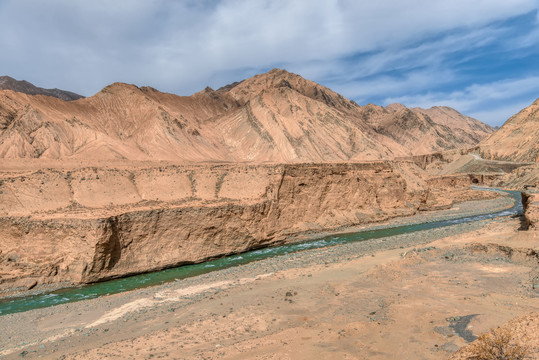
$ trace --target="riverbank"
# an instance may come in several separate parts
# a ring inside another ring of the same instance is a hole
[[[310,231],[286,238],[286,243],[293,244],[320,239],[327,239],[333,236],[341,237],[358,232],[375,231],[419,224],[430,223],[483,215],[499,212],[510,208],[515,204],[515,200],[505,192],[500,192],[496,190],[483,189],[487,191],[478,192],[477,196],[492,199],[480,201],[466,201],[457,203],[448,209],[433,211],[423,211],[411,216],[397,217],[388,220],[375,223],[337,228],[330,231]],[[138,277],[131,277],[134,282],[140,282],[141,286],[131,285],[119,285],[126,290],[114,291],[109,287],[103,290],[92,290],[91,284],[86,292],[80,299],[87,299],[99,296],[99,291],[104,291],[109,294],[157,284],[186,277],[183,272],[177,273],[172,270],[170,276],[158,276],[157,280],[153,280],[152,272],[140,280],[134,280]],[[55,283],[35,286],[30,289],[20,288],[4,290],[0,294],[5,299],[35,296],[52,292],[56,290],[74,288],[74,284],[68,283]],[[300,245],[297,250],[289,249],[294,251],[328,246],[332,245],[324,243],[319,245],[315,243]],[[69,302],[66,292],[58,294],[51,294],[59,303]],[[208,270],[198,269],[194,273],[209,272],[214,265],[209,261],[203,268],[208,267]],[[0,302],[0,314],[10,313]],[[238,263],[246,263],[242,259],[245,255],[240,254],[236,256]],[[263,254],[267,251],[271,253],[274,248],[260,249]],[[40,299],[36,298],[31,301],[39,307]],[[398,233],[388,232],[382,235],[386,237]],[[190,273],[188,265],[181,268],[186,270],[185,274]],[[52,304],[52,300],[43,299],[44,303],[48,302]],[[254,260],[260,260],[257,255]],[[124,279],[129,283],[129,277]],[[91,295],[95,292],[96,296]],[[166,273],[162,271],[158,273]]]
[[[537,311],[537,292],[533,287],[531,272],[537,264],[527,249],[539,249],[537,236],[520,230],[521,220],[505,218],[457,225],[383,239],[376,239],[290,254],[158,286],[96,299],[0,317],[0,327],[3,337],[0,354],[8,358],[26,357],[99,359],[108,358],[143,358],[236,359],[371,358],[388,359],[398,352],[400,357],[434,359],[442,358],[467,342],[455,329],[460,329],[460,319],[469,316],[475,334],[527,312]],[[484,202],[459,204],[462,211],[484,211]],[[439,212],[437,216],[450,216],[451,209]],[[507,251],[489,242],[512,249],[510,258]],[[486,244],[483,249],[471,243]],[[502,199],[495,201],[502,207]]]

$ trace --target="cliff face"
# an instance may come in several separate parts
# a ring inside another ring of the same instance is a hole
[[[535,193],[523,192],[522,195],[522,201],[524,208],[524,216],[528,230],[539,230],[539,194]]]
[[[421,177],[418,168],[411,162],[378,162],[349,164],[310,164],[263,166],[150,166],[127,170],[84,168],[3,174],[0,183],[0,230],[3,235],[0,262],[3,288],[10,288],[34,280],[41,283],[67,281],[75,284],[95,281],[206,260],[211,258],[290,241],[291,236],[305,232],[372,222],[452,203],[447,198],[435,193]],[[457,191],[455,197],[467,197]],[[470,184],[463,180],[463,188]]]
[[[539,162],[539,98],[531,105],[509,119],[506,122],[501,128],[483,140],[478,146],[483,157],[489,159],[506,160],[522,162]]]
[[[325,87],[283,70],[276,69],[215,91],[210,88],[188,97],[162,93],[152,88],[116,83],[108,86],[92,97],[67,102],[50,97],[34,96],[8,90],[0,91],[0,158],[165,160],[186,163],[209,161],[258,163],[262,162],[289,163],[384,159],[473,146],[493,129],[450,108],[408,109],[401,105],[393,105],[386,108],[369,105],[362,107]]]

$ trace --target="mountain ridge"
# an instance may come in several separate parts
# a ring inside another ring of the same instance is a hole
[[[49,89],[38,87],[29,82],[25,80],[17,80],[11,77],[7,76],[0,76],[0,90],[10,90],[24,93],[30,95],[42,95],[54,97],[61,99],[65,101],[71,101],[79,99],[85,97],[70,91],[62,90],[57,88]]]
[[[522,162],[539,162],[539,97],[529,106],[523,109],[508,119],[498,130],[487,137],[479,143],[479,147],[481,154],[484,158],[498,160],[506,160]]]
[[[68,101],[11,92],[7,90],[0,91],[0,157],[159,160],[187,162],[213,161],[228,162],[310,162],[375,160],[473,146],[492,129],[488,126],[452,110],[445,110],[447,119],[432,120],[441,115],[439,110],[410,109],[395,105],[384,108],[376,105],[361,106],[326,87],[285,70],[274,69],[268,72],[214,90],[209,87],[190,96],[182,96],[161,92],[152,88],[117,82],[107,86],[91,97]],[[452,132],[462,127],[467,124],[461,135],[455,136]],[[457,125],[452,130],[451,121]]]

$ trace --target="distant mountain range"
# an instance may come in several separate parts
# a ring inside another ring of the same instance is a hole
[[[23,80],[19,81],[8,76],[0,76],[0,90],[10,90],[20,92],[31,95],[43,95],[55,97],[66,101],[70,101],[79,99],[84,97],[83,96],[75,93],[58,89],[46,89],[39,87],[37,87],[29,82]]]
[[[427,153],[474,146],[493,131],[491,127],[447,107],[435,107],[430,109],[408,108],[397,103],[384,107],[373,105],[360,106],[327,88],[285,70],[275,69],[268,72],[215,90],[208,88],[191,96],[180,96],[160,92],[152,88],[116,83],[108,86],[92,97],[84,98],[72,93],[67,102],[53,97],[26,95],[37,89],[25,81],[23,86],[0,91],[0,158],[49,158],[157,160],[184,162],[306,162],[373,160]]]

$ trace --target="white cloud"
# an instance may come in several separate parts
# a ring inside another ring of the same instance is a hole
[[[58,87],[90,95],[112,82],[121,81],[150,86],[166,91],[187,94],[198,91],[208,85],[217,87],[249,76],[272,67],[283,67],[324,84],[352,98],[386,97],[408,99],[403,94],[425,94],[408,97],[410,101],[423,102],[451,100],[465,109],[475,109],[479,100],[467,100],[466,93],[481,95],[471,86],[459,94],[427,93],[434,82],[438,85],[448,84],[458,78],[459,74],[455,67],[458,60],[448,65],[447,58],[453,53],[505,41],[507,46],[531,48],[539,43],[538,30],[519,35],[519,39],[508,39],[508,30],[495,23],[539,9],[537,0],[453,0],[388,0],[366,1],[344,0],[190,0],[180,1],[158,0],[75,1],[71,0],[0,0],[0,69],[6,74],[47,87]]]
[[[516,101],[506,105],[500,106],[489,107],[479,111],[468,113],[467,115],[480,120],[491,125],[496,126],[501,126],[507,120],[511,117],[532,104],[534,100],[527,100],[523,101]]]
[[[425,69],[427,70],[409,71],[402,77],[378,76],[370,80],[344,83],[331,86],[332,89],[340,93],[346,94],[360,103],[364,103],[367,99],[375,97],[385,97],[390,94],[414,93],[432,85],[432,81],[436,81],[438,85],[450,82],[454,78],[454,74],[448,70]]]
[[[470,31],[454,33],[415,45],[399,49],[389,49],[356,59],[350,64],[340,61],[319,61],[301,65],[302,74],[315,78],[323,78],[326,85],[334,90],[363,103],[367,98],[380,97],[400,96],[404,93],[414,93],[432,87],[450,83],[458,77],[452,66],[448,66],[448,62],[456,63],[463,62],[466,58],[453,58],[457,52],[491,44],[498,38],[504,36],[507,29],[488,27]],[[395,75],[396,70],[399,74]]]
[[[239,0],[174,2],[162,0],[147,1],[121,0],[114,1],[28,0],[4,0],[0,5],[0,30],[3,34],[0,44],[6,51],[0,60],[0,66],[5,71],[35,78],[44,84],[59,85],[88,94],[115,80],[151,84],[166,90],[195,90],[203,86],[202,81],[209,82],[213,74],[242,69],[261,69],[283,64],[300,67],[302,63],[317,61],[331,61],[353,53],[402,48],[403,43],[418,40],[435,33],[461,28],[472,28],[538,8],[536,0],[491,1],[451,1],[413,0],[409,1],[381,0],[374,2],[341,1],[335,0],[257,1]],[[388,57],[396,54],[390,50],[385,51]]]

